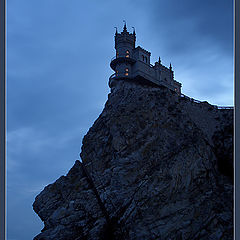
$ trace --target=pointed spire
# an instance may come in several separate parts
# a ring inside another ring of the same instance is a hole
[[[115,35],[119,34],[118,33],[117,31],[117,27],[113,27],[116,29]]]
[[[133,35],[135,36],[136,35],[135,30],[134,26],[133,28],[132,26],[133,30]]]
[[[161,64],[161,60],[159,55],[158,63]]]
[[[170,68],[169,68],[172,72],[172,66],[170,61]]]
[[[123,20],[124,24],[124,26],[123,31],[127,31],[126,22],[127,21]]]

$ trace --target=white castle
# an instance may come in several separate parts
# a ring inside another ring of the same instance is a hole
[[[164,86],[177,93],[180,95],[181,93],[181,83],[177,82],[174,78],[174,74],[172,69],[171,62],[169,68],[168,68],[161,64],[160,58],[153,66],[150,62],[151,53],[145,50],[139,46],[135,48],[136,36],[134,29],[132,34],[127,31],[126,22],[123,29],[122,33],[118,33],[116,28],[115,38],[115,42],[116,56],[112,58],[110,65],[115,72],[109,79],[109,85],[111,88],[113,80],[127,79],[145,82],[150,82],[155,85]]]

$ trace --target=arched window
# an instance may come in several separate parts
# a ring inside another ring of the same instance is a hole
[[[125,76],[128,76],[129,74],[129,69],[127,67],[125,70]]]
[[[129,54],[130,54],[129,50],[126,50],[126,57],[129,58]]]

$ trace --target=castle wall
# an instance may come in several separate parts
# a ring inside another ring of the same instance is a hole
[[[150,64],[150,56],[151,54],[145,50],[139,47],[138,47],[134,49],[134,51],[133,55],[135,59],[145,63]]]
[[[118,51],[118,56],[121,57],[125,57],[126,55],[126,54],[127,49],[130,53],[130,55],[131,57],[133,53],[133,49],[131,45],[129,44],[123,44],[121,43],[116,49],[117,53]]]
[[[170,84],[173,80],[171,77],[171,75],[170,70],[166,68],[161,66],[160,69],[160,80],[166,82]]]
[[[116,72],[118,77],[123,76],[131,76],[132,70],[131,65],[127,63],[120,63],[122,64],[117,64],[116,68]],[[128,70],[128,75],[125,75],[126,71],[127,68]]]
[[[138,73],[141,73],[141,76],[145,77],[145,75],[147,79],[154,78],[152,79],[156,79],[155,72],[156,71],[147,64],[141,61],[137,61],[132,67],[132,74],[135,75]]]

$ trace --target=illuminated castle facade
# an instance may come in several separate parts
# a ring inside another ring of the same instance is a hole
[[[115,43],[116,55],[111,61],[110,66],[115,72],[109,79],[109,86],[111,87],[113,80],[122,80],[120,79],[133,80],[147,82],[160,86],[164,86],[177,93],[180,95],[181,93],[181,83],[174,80],[174,75],[171,64],[169,68],[168,68],[161,64],[160,58],[153,66],[150,62],[151,53],[138,46],[139,47],[135,47],[136,38],[135,29],[132,34],[127,31],[126,22],[124,25],[123,31],[119,34],[116,29],[115,38]]]

